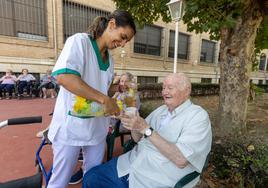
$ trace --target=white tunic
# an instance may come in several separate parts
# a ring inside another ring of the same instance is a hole
[[[113,78],[113,58],[109,55],[109,62],[103,63],[96,41],[91,39],[86,33],[78,33],[68,38],[53,70],[52,76],[55,76],[61,74],[73,74],[77,75],[90,86],[106,95],[107,93]],[[55,141],[65,145],[77,146],[96,145],[105,139],[108,131],[109,122],[109,118],[103,117],[94,118],[82,115],[76,116],[72,113],[76,110],[74,104],[79,102],[78,97],[73,94],[61,86],[57,99],[52,120],[50,125],[48,137],[52,142]]]
[[[207,112],[199,106],[192,104],[190,100],[187,100],[173,111],[170,115],[167,106],[163,105],[150,114],[146,119],[147,122],[158,134],[169,142],[176,144],[179,149],[190,163],[184,168],[179,168],[172,162],[158,151],[158,149],[147,139],[143,138],[133,150],[119,157],[117,167],[119,178],[129,173],[129,187],[132,188],[140,187],[147,188],[161,188],[174,187],[178,180],[179,180],[184,176],[194,171],[201,172],[208,154],[211,148],[212,137],[210,121]],[[194,181],[195,184],[198,181]]]

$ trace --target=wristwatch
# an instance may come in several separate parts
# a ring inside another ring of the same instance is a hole
[[[150,137],[152,134],[154,130],[152,127],[148,127],[150,128],[145,129],[144,136],[144,138]]]

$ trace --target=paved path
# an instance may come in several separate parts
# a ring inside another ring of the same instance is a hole
[[[27,99],[21,100],[13,99],[11,100],[0,100],[0,121],[10,118],[29,116],[36,116],[41,115],[43,118],[43,122],[40,124],[31,124],[18,126],[14,126],[6,127],[0,130],[0,169],[1,167],[0,176],[0,182],[4,182],[10,180],[27,176],[34,175],[36,171],[34,164],[35,160],[35,153],[37,149],[40,144],[40,139],[35,137],[36,133],[40,130],[46,128],[52,118],[49,115],[53,110],[55,103],[55,99]],[[42,150],[42,157],[45,167],[49,168],[52,163],[52,155],[51,150],[49,145]],[[118,140],[117,141],[115,153],[121,153],[119,145]],[[77,188],[81,187],[81,183],[74,186],[68,186],[71,188]]]

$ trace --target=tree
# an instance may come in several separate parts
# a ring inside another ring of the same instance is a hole
[[[256,42],[257,49],[261,49],[268,45],[268,32],[267,19],[263,19],[268,13],[268,0],[185,0],[185,12],[183,19],[189,31],[195,31],[196,33],[209,32],[212,39],[221,40],[220,51],[220,68],[221,72],[220,87],[220,100],[217,125],[222,129],[224,135],[230,135],[240,134],[246,131],[247,100],[249,93],[249,82],[254,51],[255,43]],[[170,15],[166,4],[170,0],[146,0],[142,1],[132,0],[113,0],[117,7],[127,10],[131,13],[140,24],[151,23],[162,17],[163,21],[167,22],[171,21]]]

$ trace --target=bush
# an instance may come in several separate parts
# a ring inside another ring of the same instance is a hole
[[[264,146],[259,143],[252,144],[247,144],[240,141],[226,141],[223,143],[217,144],[213,144],[211,158],[211,162],[215,166],[214,172],[219,179],[227,179],[228,183],[229,183],[238,187],[266,187],[268,184],[268,146]]]
[[[161,92],[162,90],[162,83],[156,83],[152,84],[143,84],[138,86],[138,88],[139,94],[141,99],[154,99],[161,98],[162,96]],[[191,96],[196,96],[213,95],[218,95],[219,93],[219,84],[198,83],[197,83],[192,83],[192,89]]]
[[[257,86],[257,90],[259,90],[262,94],[264,92],[268,93],[268,84],[263,84],[261,85],[255,85]],[[257,91],[257,92],[258,92],[259,91]]]
[[[140,116],[144,118],[146,118],[150,113],[161,105],[163,104],[163,100],[145,100],[147,101],[142,101],[140,110],[139,113],[140,111]]]

